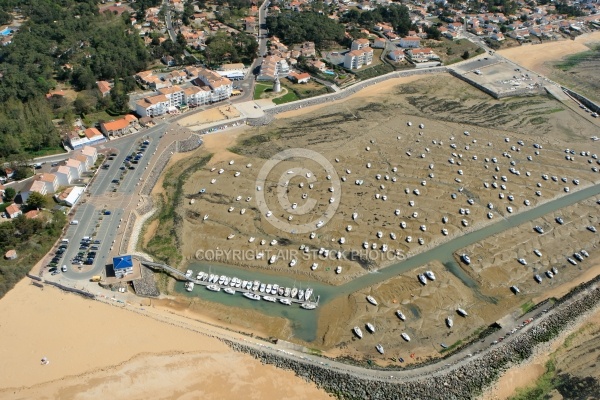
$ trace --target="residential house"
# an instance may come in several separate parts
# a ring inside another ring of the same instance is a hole
[[[142,117],[150,116],[148,117],[163,115],[169,111],[170,103],[166,96],[162,95],[155,95],[139,100],[136,104],[136,114]]]
[[[220,75],[226,77],[231,80],[242,80],[245,76],[249,69],[245,67],[243,63],[233,63],[231,64],[223,64],[216,72]]]
[[[411,37],[407,37],[401,38],[399,43],[400,47],[405,48],[419,48],[420,46],[420,38],[415,36]]]
[[[386,47],[386,40],[382,38],[376,38],[373,43],[372,47],[374,48],[378,48],[382,49]]]
[[[45,185],[46,189],[45,193],[54,193],[58,189],[59,185],[58,179],[56,175],[49,173],[44,173],[39,175],[36,179],[40,181]]]
[[[71,186],[66,189],[59,194],[55,194],[54,197],[57,202],[62,204],[66,204],[67,206],[71,207],[77,203],[85,191],[85,188],[80,186]]]
[[[72,159],[74,159],[81,162],[83,166],[85,171],[90,171],[92,166],[93,165],[89,163],[89,159],[81,154],[76,154],[72,156]]]
[[[38,217],[39,213],[39,211],[37,210],[30,210],[24,214],[27,219],[33,219]]]
[[[90,165],[94,165],[97,160],[98,154],[96,147],[86,146],[80,151],[80,153],[88,158]]]
[[[370,47],[370,41],[367,39],[357,39],[353,41],[351,45],[351,50],[360,50],[366,47]]]
[[[392,60],[397,62],[402,61],[405,59],[405,55],[403,51],[404,50],[398,49],[390,52],[387,56]]]
[[[80,132],[74,132],[67,134],[67,141],[69,145],[72,149],[76,150],[85,146],[90,145],[94,145],[102,143],[106,141],[106,137],[97,129],[92,127]]]
[[[418,49],[407,49],[406,53],[410,58],[414,62],[426,62],[440,58],[433,52],[431,48],[420,48]]]
[[[211,102],[211,93],[210,89],[205,86],[204,87],[192,86],[184,89],[184,97],[186,105],[193,108],[201,105],[210,104]]]
[[[344,63],[344,67],[350,69],[358,69],[365,65],[369,65],[372,63],[373,55],[373,49],[369,47],[362,48],[364,49],[350,51],[345,54]]]
[[[9,168],[5,168],[4,171],[7,178],[10,179],[14,177],[14,175],[15,171],[13,169]]]
[[[26,203],[31,193],[36,192],[46,196],[47,192],[47,186],[44,181],[38,180],[34,180],[29,182],[25,187],[19,194],[23,203]]]
[[[98,89],[103,97],[110,95],[111,87],[109,82],[105,81],[100,81],[96,82]]]
[[[68,167],[71,171],[71,179],[74,180],[82,178],[84,172],[86,172],[85,165],[78,160],[71,158],[66,161],[66,162],[65,166]]]
[[[309,65],[315,68],[321,72],[325,71],[327,67],[325,63],[319,60],[312,60],[308,62],[308,66]]]
[[[13,203],[7,207],[6,206],[5,213],[8,219],[9,218],[17,218],[18,216],[22,215],[22,212],[18,205],[17,205]]]
[[[137,119],[133,114],[128,114],[119,120],[102,123],[101,122],[100,126],[102,133],[108,137],[115,136],[121,136],[130,133],[130,130],[137,121]]]
[[[170,55],[166,55],[162,57],[161,60],[165,65],[171,67],[176,65],[176,61],[175,58]]]
[[[495,33],[494,32],[491,36],[492,39],[497,41],[501,41],[505,40],[503,33],[499,32]]]
[[[65,186],[70,185],[73,180],[71,167],[70,168],[66,166],[59,166],[57,170],[54,174],[57,178],[59,186]]]
[[[306,73],[307,72],[299,73],[295,71],[291,71],[288,76],[288,80],[289,79],[294,82],[299,84],[304,83],[308,83],[310,79],[310,74]]]
[[[251,33],[255,33],[257,25],[257,21],[255,17],[253,16],[249,16],[244,19],[245,29],[245,31]]]

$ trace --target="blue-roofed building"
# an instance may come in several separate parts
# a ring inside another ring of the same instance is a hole
[[[131,255],[125,255],[121,256],[113,257],[113,269],[115,273],[116,278],[121,279],[130,274],[133,274],[133,260]]]

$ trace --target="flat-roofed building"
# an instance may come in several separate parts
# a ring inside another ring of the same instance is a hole
[[[373,55],[373,49],[369,47],[365,47],[360,50],[353,50],[346,53],[344,60],[344,67],[350,69],[358,69],[365,65],[369,65],[372,63]]]
[[[198,76],[199,81],[203,84],[200,86],[205,86],[209,88],[211,92],[211,101],[216,102],[228,99],[231,96],[233,88],[232,82],[228,78],[224,77],[213,71],[206,69],[200,69]]]
[[[54,174],[56,175],[58,182],[59,186],[65,186],[70,185],[73,180],[72,175],[72,169],[64,165],[63,166],[59,166],[57,170]]]
[[[84,164],[82,163],[78,160],[71,158],[66,161],[65,166],[69,168],[71,171],[71,176],[72,180],[79,179],[81,178],[83,174],[86,170]]]

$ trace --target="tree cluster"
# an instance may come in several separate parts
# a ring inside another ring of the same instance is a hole
[[[236,34],[228,35],[224,33],[218,33],[207,40],[204,54],[206,61],[209,66],[217,66],[226,61],[235,63],[240,62],[247,64],[251,64],[257,53],[258,49],[258,44],[253,36],[241,32]]]
[[[387,23],[393,26],[396,31],[402,35],[406,35],[411,28],[413,28],[410,17],[408,8],[404,5],[392,4],[388,6],[378,6],[373,10],[360,12],[356,9],[352,9],[345,13],[340,21],[347,23],[355,23],[366,28],[371,28],[378,23]]]
[[[310,41],[314,42],[317,48],[324,48],[327,42],[332,42],[343,43],[345,36],[345,30],[342,25],[322,14],[308,11],[309,12],[286,12],[276,15],[267,17],[266,23],[270,35],[274,35],[281,39],[283,43],[290,45]]]

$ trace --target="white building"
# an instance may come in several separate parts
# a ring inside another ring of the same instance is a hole
[[[72,169],[66,166],[59,166],[57,170],[54,174],[56,175],[59,185],[60,186],[66,186],[70,185],[73,179],[72,176]]]
[[[372,63],[373,55],[373,49],[369,47],[366,47],[360,50],[352,50],[345,54],[344,63],[344,67],[350,69],[358,69],[365,65],[369,65]]]
[[[209,88],[211,92],[211,102],[216,102],[228,99],[231,95],[233,90],[233,84],[228,78],[220,76],[219,74],[213,71],[206,69],[201,69],[199,72],[198,79],[204,84],[200,87],[204,86]]]
[[[370,47],[370,41],[367,39],[361,38],[363,39],[357,39],[352,42],[351,46],[351,50],[360,50],[367,47]]]
[[[54,196],[57,202],[65,204],[70,207],[74,206],[80,199],[82,195],[85,191],[85,187],[74,186],[66,189],[61,193]]]
[[[285,59],[277,56],[268,56],[263,59],[260,70],[257,80],[262,81],[274,81],[276,77],[281,79],[289,75],[290,69],[289,65]]]
[[[401,38],[399,43],[400,47],[405,48],[416,48],[420,47],[420,38],[415,36],[412,37],[408,36],[410,37]]]
[[[76,179],[80,179],[85,171],[86,171],[83,164],[78,160],[74,159],[68,159],[66,162],[65,166],[71,170],[71,179],[74,180]]]

